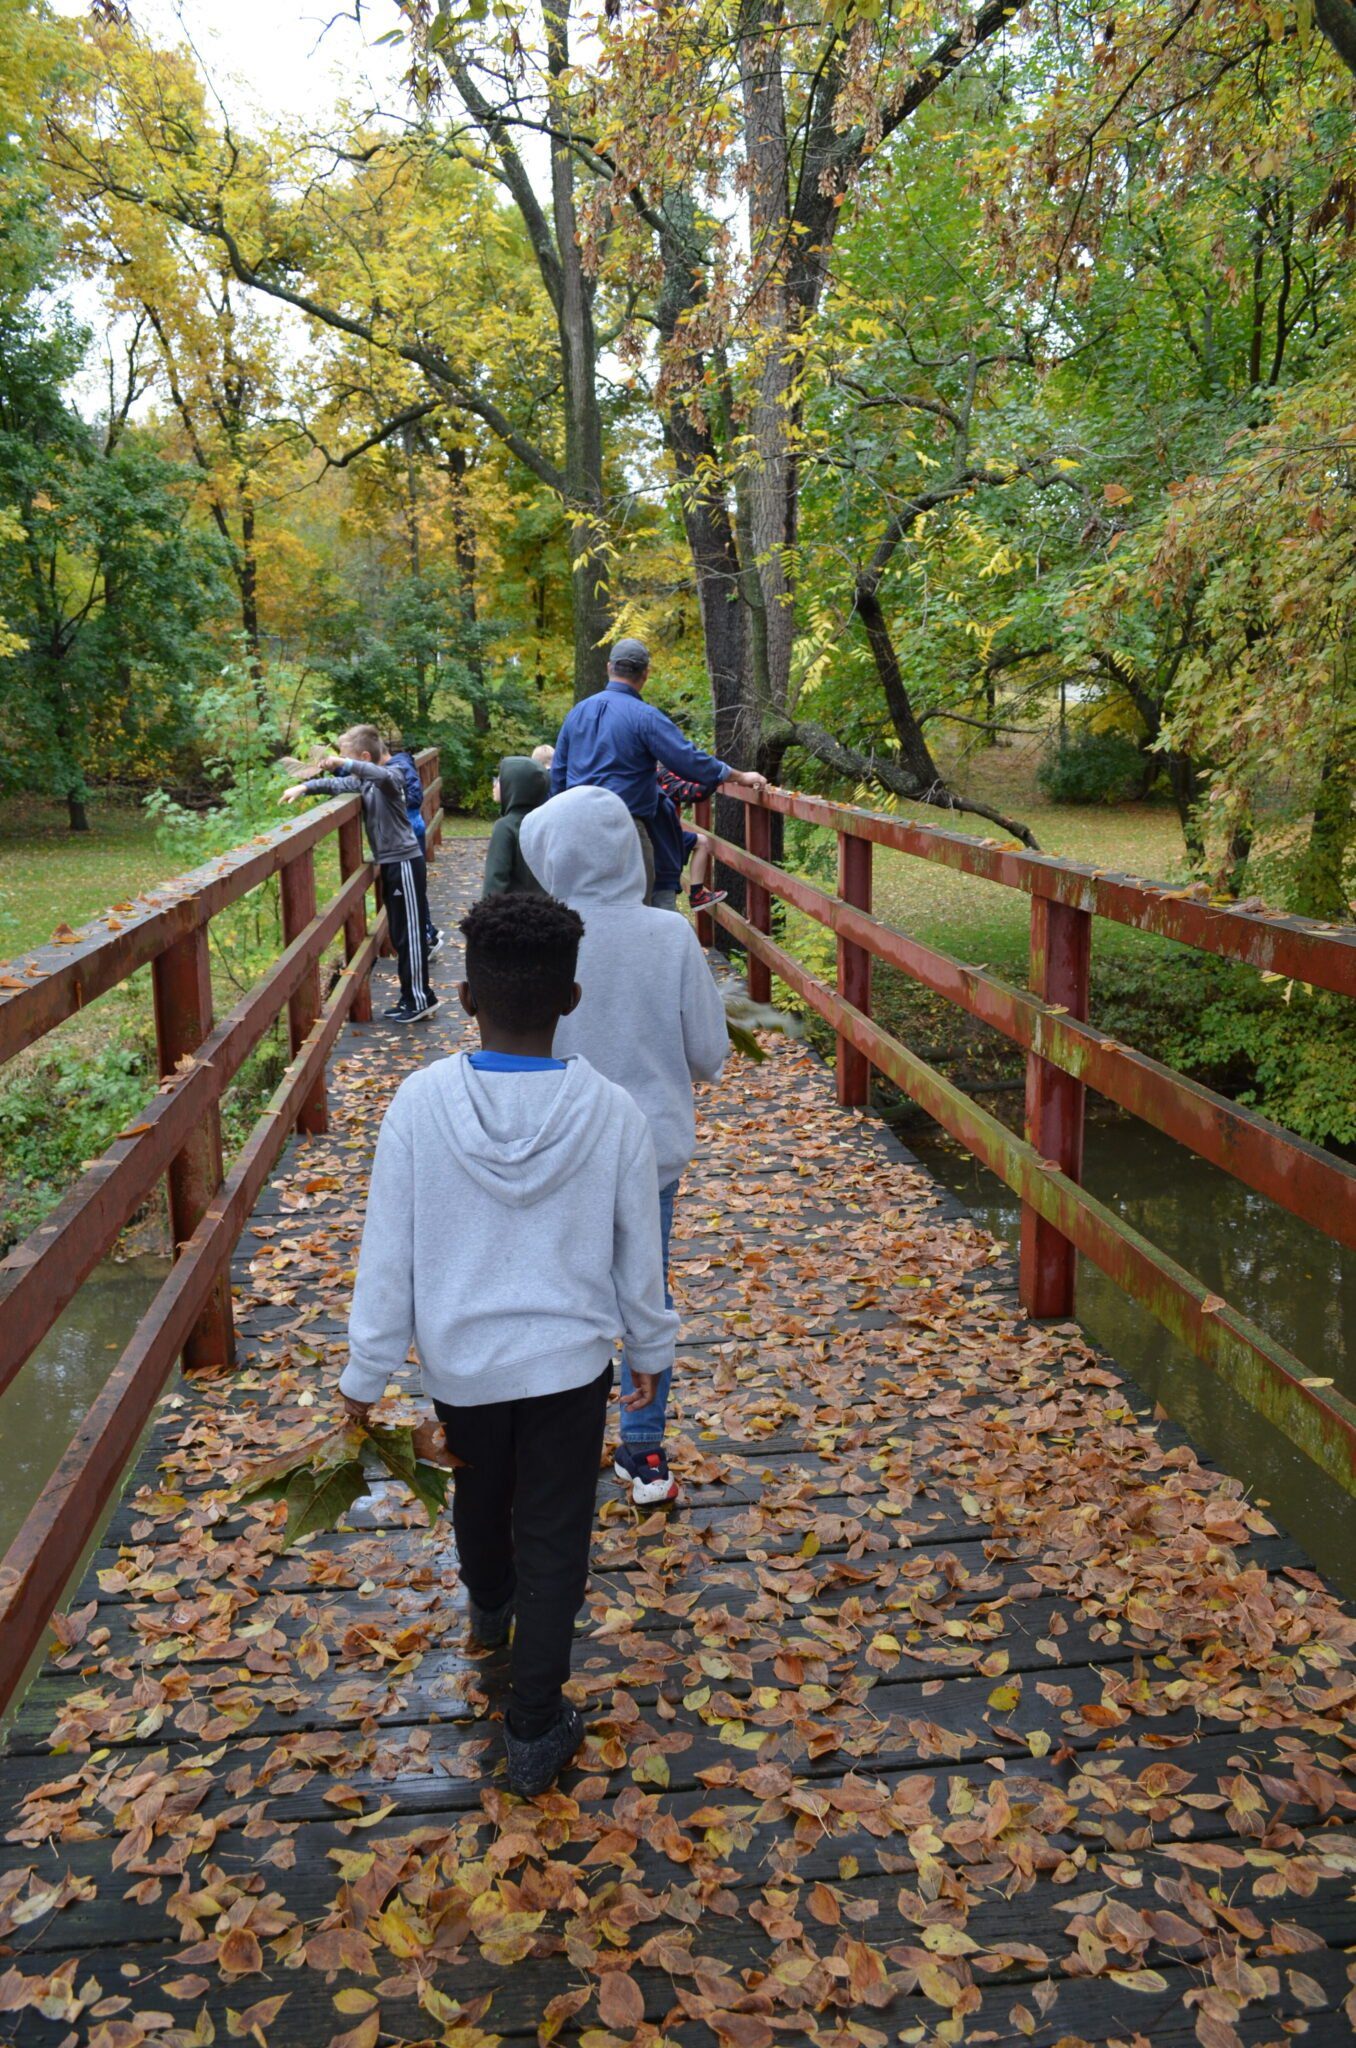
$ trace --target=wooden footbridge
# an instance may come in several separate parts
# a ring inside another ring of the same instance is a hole
[[[749,881],[747,908],[720,918],[749,948],[756,994],[773,972],[825,1013],[841,1035],[836,1073],[785,1039],[703,1096],[699,1154],[679,1205],[674,1281],[683,1323],[671,1455],[686,1489],[678,1512],[642,1516],[604,1479],[591,1585],[574,1661],[588,1744],[557,1792],[525,1805],[503,1791],[496,1725],[503,1661],[467,1654],[452,1540],[393,1485],[359,1503],[342,1533],[281,1551],[278,1507],[234,1498],[235,1476],[332,1404],[375,1129],[402,1074],[464,1041],[451,1002],[419,1033],[369,1021],[368,976],[385,977],[352,800],[330,806],[10,973],[0,1024],[5,1057],[142,964],[153,964],[165,1088],[34,1238],[0,1266],[0,1387],[166,1170],[180,1259],[2,1569],[4,1687],[48,1644],[0,1758],[0,2041],[109,2048],[519,2041],[880,2048],[887,2042],[1343,2043],[1353,2034],[1356,1621],[1235,1480],[1207,1467],[1067,1321],[1071,1242],[1109,1266],[1208,1358],[1226,1399],[1254,1399],[1330,1474],[1351,1484],[1353,1410],[1077,1187],[1082,1083],[1097,1086],[1352,1242],[1349,1169],[1113,1044],[1084,1019],[1091,915],[1121,916],[1327,986],[1352,986],[1353,941],[801,798],[773,800],[840,833],[840,890],[831,898],[773,867],[768,810],[723,857]],[[870,917],[869,848],[882,841],[1025,888],[1034,905],[1033,991],[1013,991]],[[1014,1138],[870,1021],[870,958],[914,971],[1028,1047],[1030,1145]],[[1011,1263],[859,1104],[870,1064],[891,1075],[1018,1187],[1028,1210],[1022,1261]],[[287,951],[236,1013],[214,1025],[204,933],[212,911],[280,871]],[[286,1007],[295,1061],[248,1146],[222,1173],[216,1105],[249,1048]],[[838,989],[816,983],[773,935],[775,897],[837,930]],[[443,927],[475,895],[483,848],[449,842],[432,872]],[[317,911],[312,850],[340,835],[342,889]]]

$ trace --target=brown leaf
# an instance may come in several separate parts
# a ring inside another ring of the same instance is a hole
[[[380,2031],[380,2009],[374,2009],[352,2029],[341,2034],[332,2036],[327,2048],[377,2048]]]
[[[614,1970],[603,1976],[598,1993],[599,2012],[605,2026],[616,2033],[632,2033],[644,2020],[644,2000],[639,1987],[626,1971]]]
[[[219,1965],[223,1973],[230,1976],[260,1973],[263,1967],[262,1951],[257,1937],[249,1928],[231,1928],[221,1939],[218,1954]]]

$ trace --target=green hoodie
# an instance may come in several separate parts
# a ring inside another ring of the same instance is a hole
[[[484,895],[507,891],[530,891],[541,893],[541,886],[523,859],[518,841],[523,820],[549,797],[549,782],[545,771],[527,756],[508,756],[501,761],[498,772],[501,814],[492,832],[486,862],[483,890]]]

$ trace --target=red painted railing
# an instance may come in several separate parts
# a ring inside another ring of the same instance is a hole
[[[1316,1384],[1302,1363],[1082,1188],[1084,1090],[1091,1087],[1344,1245],[1356,1247],[1356,1171],[1332,1155],[1119,1042],[1088,1021],[1091,934],[1097,916],[1350,997],[1356,994],[1356,930],[1213,903],[1205,891],[1159,886],[826,800],[775,790],[761,802],[745,796],[747,849],[711,835],[709,805],[696,816],[722,863],[747,881],[746,916],[723,903],[713,915],[748,951],[750,993],[766,1001],[774,974],[835,1027],[838,1098],[847,1106],[866,1103],[872,1067],[899,1087],[1021,1197],[1020,1281],[1023,1304],[1036,1317],[1066,1317],[1073,1312],[1075,1253],[1083,1252],[1348,1491],[1356,1491],[1356,1404]],[[1031,899],[1030,991],[924,944],[871,915],[871,851],[876,844],[1025,892]],[[892,965],[1023,1047],[1027,1054],[1025,1139],[1020,1138],[871,1019],[871,961]],[[839,853],[836,895],[775,866],[770,858],[773,811],[836,831]],[[837,986],[831,989],[771,936],[774,897],[816,920],[837,935]],[[704,918],[698,931],[709,944],[712,921]]]
[[[369,974],[385,936],[385,913],[367,930],[366,897],[375,873],[363,850],[359,799],[337,800],[149,893],[133,912],[98,919],[67,945],[53,944],[11,964],[5,979],[22,984],[0,995],[0,1065],[144,966],[151,966],[161,1088],[141,1115],[79,1179],[46,1221],[0,1263],[0,1397],[164,1174],[176,1262],[0,1565],[0,1707],[13,1691],[114,1491],[179,1355],[188,1369],[221,1369],[234,1360],[229,1268],[236,1241],[290,1132],[327,1129],[325,1061],[345,1021],[371,1018]],[[211,917],[277,873],[285,949],[271,969],[219,1024],[214,1022],[208,934]],[[292,1063],[229,1171],[224,1169],[219,1108],[226,1087],[286,1008]],[[430,853],[441,838],[441,783],[436,749],[418,755]],[[336,834],[342,886],[322,910],[316,906],[315,848]],[[320,958],[342,931],[345,964],[326,1000],[320,988]]]

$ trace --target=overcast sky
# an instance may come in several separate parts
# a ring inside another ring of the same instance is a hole
[[[375,47],[375,38],[398,23],[398,15],[388,0],[365,0],[361,27],[354,21],[352,0],[223,0],[131,0],[134,20],[151,38],[162,43],[190,40],[234,120],[251,116],[315,117],[342,99],[358,104],[394,103],[405,59],[399,46]],[[86,0],[55,0],[56,11],[72,17],[86,12]]]

